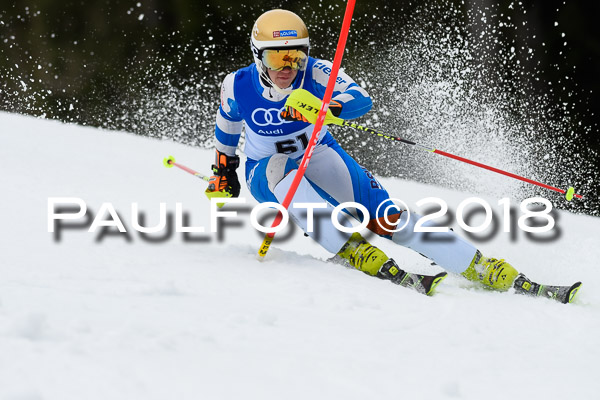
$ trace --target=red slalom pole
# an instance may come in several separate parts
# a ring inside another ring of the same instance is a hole
[[[335,54],[331,73],[327,85],[325,93],[310,140],[298,169],[291,184],[290,188],[281,205],[287,210],[295,194],[301,180],[309,163],[318,140],[320,131],[322,129],[340,67],[347,40],[352,18],[355,2],[355,0],[348,0],[345,12],[341,30]],[[263,260],[276,233],[272,232],[266,234],[262,244],[258,252],[259,258]],[[282,219],[283,215],[279,212],[272,224],[272,228],[278,226]]]

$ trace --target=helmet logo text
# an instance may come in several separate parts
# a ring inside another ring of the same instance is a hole
[[[280,31],[273,31],[273,38],[286,37],[297,37],[298,35],[296,30],[282,30]]]

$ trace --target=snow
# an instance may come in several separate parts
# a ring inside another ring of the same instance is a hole
[[[210,233],[209,204],[203,194],[205,183],[180,170],[164,168],[162,158],[172,155],[181,163],[206,174],[213,160],[212,151],[131,135],[22,116],[0,113],[1,204],[0,214],[0,399],[294,399],[370,398],[447,399],[594,398],[600,388],[597,377],[600,291],[597,268],[600,219],[558,211],[557,238],[546,243],[530,240],[521,231],[513,235],[499,232],[477,245],[485,254],[505,258],[533,279],[544,283],[569,284],[581,279],[584,284],[574,305],[478,289],[460,277],[448,277],[431,298],[340,266],[321,262],[330,255],[294,229],[286,240],[274,243],[263,263],[254,257],[263,238],[249,224],[249,211],[255,203],[244,186],[242,193],[248,204],[238,207],[239,217],[230,219],[219,235]],[[451,211],[471,195],[398,179],[381,179],[390,193],[411,205],[433,195],[447,202]],[[47,232],[49,197],[77,197],[87,203],[89,221],[64,221],[79,227],[59,230],[60,236]],[[158,224],[160,202],[166,203],[172,229],[153,242],[133,230],[131,206],[135,202],[146,216],[145,227]],[[422,257],[376,237],[374,242],[411,271],[439,272]],[[112,205],[122,220],[128,234],[87,232],[92,217],[110,221],[108,214],[97,216],[104,202]],[[173,233],[176,203],[181,203],[191,226],[204,226],[207,233]],[[499,199],[485,199],[495,208]]]

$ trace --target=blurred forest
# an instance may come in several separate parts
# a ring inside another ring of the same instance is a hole
[[[211,146],[214,113],[218,104],[218,88],[225,74],[252,62],[249,46],[249,33],[256,17],[270,8],[286,8],[298,13],[310,27],[312,56],[332,59],[345,6],[345,1],[307,0],[300,2],[285,1],[201,0],[3,0],[0,6],[0,109],[111,129],[120,129],[144,135],[167,138],[198,146]],[[401,126],[406,123],[395,119],[394,101],[401,102],[403,84],[396,88],[396,82],[411,80],[410,75],[419,68],[435,69],[440,57],[455,58],[469,48],[467,71],[478,70],[471,85],[476,86],[485,80],[491,89],[468,101],[509,98],[498,107],[526,122],[528,110],[536,115],[531,131],[543,125],[544,134],[554,142],[548,148],[560,152],[567,147],[571,149],[551,165],[562,164],[575,154],[593,166],[574,182],[593,191],[596,186],[600,147],[598,111],[600,107],[600,36],[595,26],[600,15],[598,2],[579,0],[434,0],[426,2],[411,0],[357,0],[344,66],[372,95],[376,105],[371,122],[380,127]],[[373,161],[365,162],[379,173],[394,175],[388,160],[379,165]],[[455,47],[427,55],[427,46],[435,47],[446,41]],[[565,186],[568,178],[540,172],[533,178],[553,178]],[[406,60],[394,52],[412,44],[414,50]],[[352,141],[350,136],[349,144],[357,154],[365,140]],[[396,66],[395,60],[411,67],[389,74]],[[374,145],[365,154],[369,161],[379,149]],[[443,76],[452,76],[452,71],[442,71]],[[586,206],[597,210],[597,202]],[[532,143],[540,139],[531,133]],[[392,85],[396,97],[390,97]],[[598,199],[598,191],[589,193]]]

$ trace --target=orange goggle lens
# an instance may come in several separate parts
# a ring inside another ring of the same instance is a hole
[[[305,64],[308,57],[304,51],[297,49],[287,49],[283,50],[265,49],[262,53],[262,63],[268,68],[272,70],[279,71],[289,66],[293,70],[297,70],[302,69]]]

